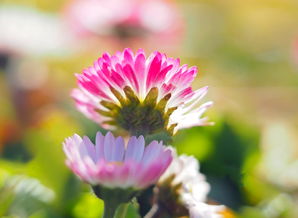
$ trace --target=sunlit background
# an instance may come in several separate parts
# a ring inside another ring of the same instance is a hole
[[[193,154],[200,162],[200,167],[211,185],[210,202],[226,205],[236,217],[251,218],[298,218],[298,5],[298,0],[249,0],[245,1],[231,0],[154,0],[150,1],[134,0],[74,0],[70,1],[54,0],[49,1],[31,0],[0,0],[0,216],[15,217],[67,217],[88,218],[99,217],[102,212],[103,203],[90,193],[89,188],[81,182],[65,167],[61,144],[65,137],[77,133],[92,136],[99,130],[98,126],[77,112],[69,95],[71,88],[76,86],[74,74],[88,66],[105,51],[113,53],[129,46],[134,50],[144,48],[147,53],[158,50],[172,57],[180,57],[182,64],[199,66],[199,75],[194,85],[196,88],[208,85],[210,90],[205,100],[213,100],[215,104],[207,114],[216,125],[208,127],[198,127],[181,131],[174,137],[174,144],[180,153]],[[133,210],[130,217],[135,217]]]

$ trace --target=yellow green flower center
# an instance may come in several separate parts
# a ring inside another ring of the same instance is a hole
[[[145,99],[141,101],[135,94],[133,90],[127,85],[124,89],[125,97],[121,95],[118,91],[113,88],[110,89],[119,101],[120,105],[107,101],[103,101],[99,102],[109,111],[99,110],[98,111],[101,115],[111,118],[107,121],[105,123],[110,125],[114,125],[123,129],[135,135],[144,135],[153,134],[157,132],[165,131],[169,134],[172,134],[174,129],[177,124],[173,124],[168,127],[169,119],[170,116],[177,107],[174,107],[166,109],[166,106],[172,94],[167,94],[159,101],[157,101],[158,95],[158,89],[154,87],[150,90]]]

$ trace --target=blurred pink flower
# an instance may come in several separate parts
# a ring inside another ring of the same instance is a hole
[[[96,136],[96,141],[95,146],[86,135],[83,139],[77,135],[67,138],[64,143],[64,151],[67,157],[66,165],[81,179],[92,185],[101,185],[108,188],[127,188],[140,189],[148,187],[156,182],[172,161],[172,155],[170,150],[163,147],[162,142],[153,141],[149,145],[145,147],[145,142],[143,136],[137,137],[132,136],[126,146],[123,139],[121,136],[116,138],[109,132],[104,137],[99,131]]]
[[[180,16],[174,4],[169,0],[73,0],[66,6],[65,13],[66,19],[72,30],[80,36],[103,36],[114,37],[119,39],[138,38],[147,38],[152,37],[158,40],[164,39],[168,41],[176,37],[182,29]]]
[[[159,129],[165,129],[175,131],[179,129],[193,126],[208,125],[207,118],[201,118],[202,114],[212,105],[212,102],[208,102],[201,105],[197,103],[207,94],[208,87],[203,87],[193,92],[191,84],[197,73],[197,68],[184,65],[180,66],[180,60],[168,57],[164,54],[157,52],[153,52],[147,59],[143,50],[138,50],[135,55],[130,49],[125,49],[124,52],[119,52],[112,56],[106,53],[94,63],[94,65],[84,70],[82,74],[76,74],[79,88],[73,90],[72,95],[76,102],[77,108],[89,118],[108,128],[112,125],[119,126],[129,131],[138,129],[145,126],[149,129],[147,133],[151,133]]]

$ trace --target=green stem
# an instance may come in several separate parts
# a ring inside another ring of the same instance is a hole
[[[119,205],[115,204],[110,204],[109,201],[105,201],[104,206],[104,213],[103,218],[114,218],[115,213]]]
[[[129,203],[124,203],[122,204],[118,207],[117,212],[115,218],[126,218],[127,211],[129,206]]]
[[[115,211],[119,208],[118,207],[125,203],[128,203],[138,192],[137,190],[131,189],[127,189],[115,188],[113,189],[107,188],[100,186],[93,186],[92,188],[97,197],[103,200],[104,202],[104,213],[103,218],[111,218],[118,217]],[[124,211],[125,206],[120,214],[124,214],[124,217],[125,217],[126,212],[126,208]]]

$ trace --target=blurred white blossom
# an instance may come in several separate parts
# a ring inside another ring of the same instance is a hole
[[[60,55],[67,52],[70,47],[70,35],[65,30],[64,26],[57,16],[53,14],[42,13],[32,8],[15,6],[11,5],[9,6],[0,6],[0,50],[19,54],[32,55],[43,55],[47,54],[52,55]]]

